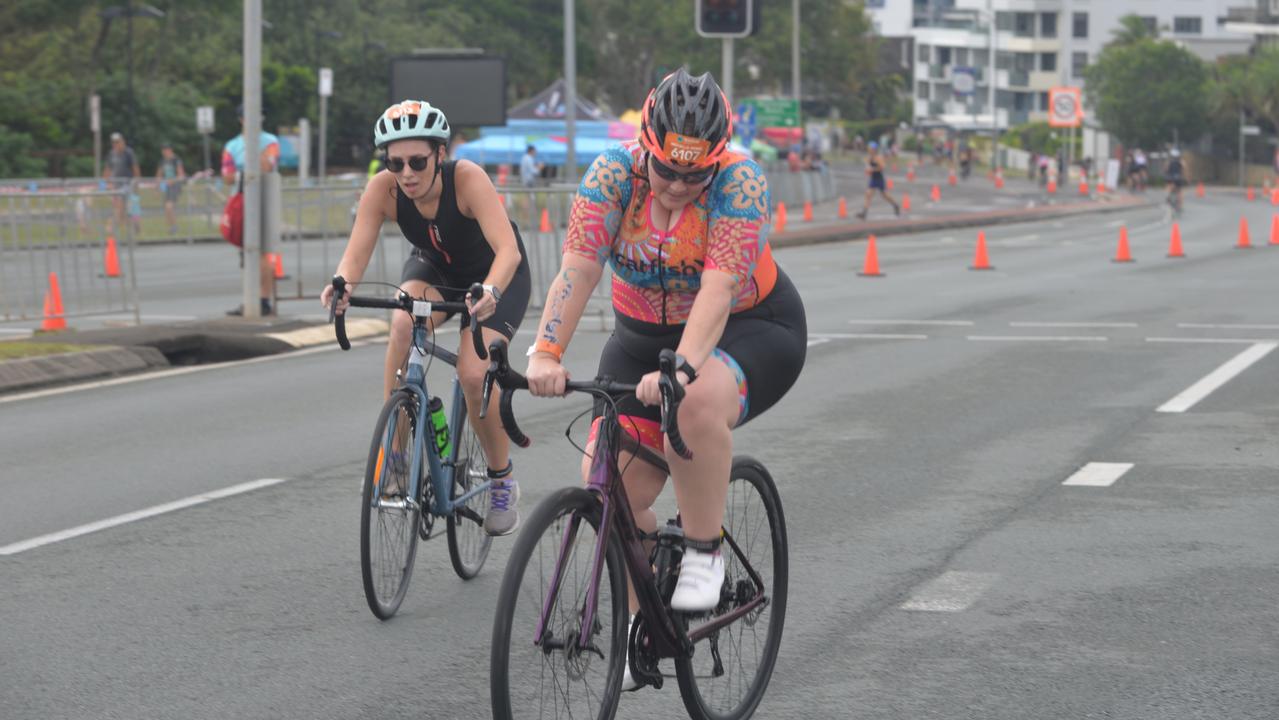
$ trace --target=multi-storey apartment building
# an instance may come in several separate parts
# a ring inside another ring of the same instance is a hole
[[[920,123],[939,122],[958,129],[988,129],[995,123],[1001,128],[1047,118],[1048,91],[1058,85],[1084,86],[1083,72],[1120,28],[1120,18],[1130,14],[1139,16],[1162,37],[1174,40],[1207,60],[1225,54],[1246,52],[1253,38],[1224,29],[1231,8],[1249,0],[912,0],[915,67],[913,73],[914,118]],[[991,118],[990,83],[994,83],[996,116]],[[992,44],[996,55],[993,74],[990,59]],[[904,4],[909,0],[884,0],[884,4]]]

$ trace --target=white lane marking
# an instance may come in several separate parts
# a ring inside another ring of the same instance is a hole
[[[1189,343],[1212,344],[1253,344],[1274,342],[1274,338],[1202,338],[1180,337],[1146,337],[1145,341],[1156,343]]]
[[[942,326],[970,326],[974,325],[974,321],[950,320],[928,320],[890,319],[855,319],[847,320],[848,324],[857,325],[895,325]]]
[[[1237,355],[1179,394],[1157,409],[1157,412],[1173,413],[1186,411],[1205,397],[1278,347],[1279,343],[1269,342],[1255,344]]]
[[[1125,225],[1127,221],[1124,219],[1120,219],[1106,223],[1106,228],[1117,228]]]
[[[880,339],[903,340],[926,340],[930,336],[917,334],[862,333],[810,333],[810,337],[821,338],[826,340],[837,339]]]
[[[1109,339],[1103,336],[1000,336],[978,335],[971,335],[966,338],[972,341],[1038,341],[1061,342],[1103,342]]]
[[[1119,328],[1138,327],[1138,323],[1128,322],[1056,322],[1046,321],[1042,322],[1038,321],[1013,321],[1008,323],[1012,327],[1046,327],[1050,328],[1055,327],[1079,327],[1084,328],[1088,327]]]
[[[287,478],[267,478],[241,484],[193,496],[183,499],[124,514],[61,531],[48,534],[0,547],[0,556],[15,554],[46,545],[70,539],[91,533],[231,496],[286,482]]]
[[[991,573],[956,571],[948,571],[926,583],[900,608],[904,610],[930,612],[958,612],[967,609],[995,580],[997,574]]]
[[[829,342],[830,342],[831,338],[816,338],[807,341],[807,347],[811,347]]]
[[[1178,323],[1176,327],[1185,328],[1227,329],[1258,329],[1279,330],[1279,324],[1218,324],[1196,323]]]
[[[338,350],[338,345],[320,346],[248,359],[177,368],[152,372],[147,372],[116,378],[5,396],[0,396],[0,404],[40,398],[73,392],[133,383],[249,364],[275,361],[323,352]],[[358,341],[351,341],[352,348],[376,343],[377,339]]]
[[[34,336],[34,330],[27,328],[0,328],[0,341],[7,340],[15,340],[28,338]]]
[[[1089,462],[1064,481],[1062,485],[1074,486],[1108,487],[1128,471],[1134,467],[1134,463],[1121,463]]]
[[[952,236],[945,236],[940,238],[940,243],[950,244],[956,242],[955,238]]]

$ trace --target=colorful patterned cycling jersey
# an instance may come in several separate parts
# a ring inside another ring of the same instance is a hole
[[[768,242],[770,195],[763,171],[754,161],[739,154],[727,153],[711,186],[683,209],[674,227],[666,232],[653,226],[649,216],[654,198],[640,164],[643,151],[636,142],[611,147],[594,161],[581,182],[573,206],[563,251],[613,266],[612,298],[615,310],[624,316],[654,324],[675,325],[686,323],[705,269],[728,272],[736,282],[735,313],[758,305],[772,290],[778,276]]]

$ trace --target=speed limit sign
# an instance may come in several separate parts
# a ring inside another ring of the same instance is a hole
[[[1051,89],[1049,93],[1049,125],[1053,127],[1078,127],[1083,114],[1080,88],[1074,87],[1057,87]]]

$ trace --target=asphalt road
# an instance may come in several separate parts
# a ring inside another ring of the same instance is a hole
[[[885,238],[878,243],[883,278],[859,278],[864,243],[782,249],[776,256],[801,288],[809,315],[810,348],[803,376],[783,403],[735,434],[735,442],[769,465],[781,489],[790,531],[791,598],[781,656],[758,718],[1274,718],[1279,712],[1279,568],[1279,446],[1279,318],[1276,309],[1279,248],[1233,249],[1239,215],[1268,228],[1269,208],[1219,199],[1191,204],[1181,226],[1187,259],[1165,259],[1169,229],[1157,209],[994,228],[986,233],[994,271],[973,272],[971,231]],[[511,541],[500,540],[476,581],[457,580],[440,540],[421,547],[410,594],[398,618],[381,624],[365,608],[358,568],[357,486],[378,404],[381,344],[345,353],[321,349],[261,361],[142,378],[0,405],[0,716],[23,718],[488,718],[487,664],[494,599]],[[586,402],[524,399],[516,407],[535,446],[515,456],[527,511],[551,489],[575,482],[577,458],[561,432]],[[27,549],[20,542],[265,478],[283,482]],[[619,718],[684,717],[674,683],[623,697]],[[570,349],[570,367],[587,376],[604,335],[586,331]],[[1128,229],[1136,263],[1112,263],[1120,222]]]

